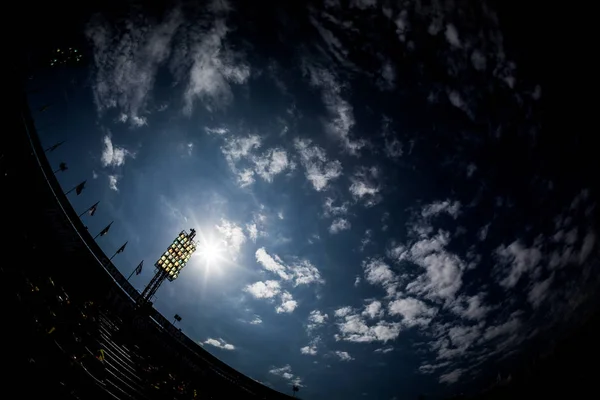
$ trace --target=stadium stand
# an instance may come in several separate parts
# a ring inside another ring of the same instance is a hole
[[[4,314],[3,334],[7,357],[4,362],[11,366],[3,376],[4,387],[16,394],[10,398],[113,399],[288,399],[292,397],[273,390],[238,372],[207,352],[178,330],[153,308],[136,309],[137,293],[103,253],[83,225],[58,184],[38,139],[25,94],[18,79],[9,84],[9,94],[13,100],[9,113],[9,132],[0,137],[0,176],[2,191],[2,217],[4,233],[3,253],[8,254],[0,264],[0,281]]]

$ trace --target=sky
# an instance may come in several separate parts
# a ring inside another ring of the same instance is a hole
[[[47,156],[53,166],[65,161],[69,169],[56,175],[65,191],[87,179],[82,195],[68,195],[78,213],[99,201],[97,213],[82,218],[94,236],[113,220],[110,232],[97,241],[109,256],[127,240],[127,249],[112,260],[126,277],[144,259],[144,271],[130,280],[140,292],[153,275],[153,263],[182,229],[197,229],[200,249],[176,280],[160,287],[154,306],[168,318],[179,313],[181,330],[215,356],[252,378],[288,394],[295,383],[305,399],[393,399],[453,394],[508,375],[523,349],[569,327],[591,300],[598,285],[597,182],[591,181],[586,161],[564,162],[583,146],[577,132],[556,137],[542,130],[544,83],[526,41],[491,3],[402,2],[362,0],[275,4],[266,7],[216,0],[193,6],[189,3],[148,9],[132,4],[91,12],[56,46],[78,48],[84,59],[75,66],[42,67],[30,78],[30,104],[43,145],[67,141]]]

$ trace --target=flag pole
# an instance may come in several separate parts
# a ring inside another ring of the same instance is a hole
[[[136,271],[137,269],[137,267],[135,268],[134,269],[128,277],[127,280],[128,282],[129,280],[133,275]]]
[[[67,192],[66,191],[65,196],[74,191],[79,185],[78,185],[74,187]]]

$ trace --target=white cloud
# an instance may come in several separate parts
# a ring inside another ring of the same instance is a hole
[[[448,373],[442,374],[439,379],[440,384],[441,383],[445,383],[449,384],[456,383],[460,378],[464,371],[463,369],[458,368]]]
[[[350,314],[354,311],[352,307],[348,306],[344,306],[346,307],[342,307],[334,311],[335,318],[336,317],[344,317]]]
[[[319,270],[307,260],[303,260],[295,261],[293,264],[287,265],[276,255],[271,256],[263,247],[257,250],[255,254],[257,262],[266,270],[275,273],[280,278],[285,281],[294,281],[294,286],[307,285],[313,283],[324,283],[321,277]]]
[[[487,237],[489,231],[490,223],[488,223],[481,228],[478,233],[478,237],[481,241],[485,241]]]
[[[525,247],[520,241],[515,241],[507,247],[503,245],[497,248],[496,253],[501,265],[509,268],[504,278],[500,280],[499,284],[505,288],[513,288],[518,282],[523,274],[533,270],[541,260],[542,256],[541,250],[535,247],[529,248]]]
[[[327,131],[339,141],[341,142],[343,149],[352,155],[358,155],[358,151],[367,144],[363,139],[353,140],[350,133],[355,123],[352,106],[341,96],[344,88],[331,71],[309,65],[307,68],[310,76],[310,84],[320,88],[322,92],[322,98],[329,113],[330,117],[326,124]]]
[[[247,186],[255,182],[255,175],[267,182],[272,182],[275,176],[282,173],[286,170],[293,170],[295,167],[295,163],[291,161],[286,151],[280,148],[274,148],[265,150],[262,154],[256,154],[262,145],[262,138],[255,134],[244,136],[227,136],[224,140],[224,145],[220,148],[226,159],[231,170],[237,176],[238,182],[242,187]]]
[[[291,366],[288,364],[284,366],[279,368],[273,368],[269,370],[269,373],[283,378],[289,381],[293,384],[302,387],[302,379],[293,373]]]
[[[460,213],[461,205],[457,200],[453,202],[447,199],[448,200],[435,202],[428,205],[422,208],[421,215],[426,218],[434,217],[442,213],[446,213],[456,219]]]
[[[381,81],[379,87],[384,90],[393,90],[395,87],[396,76],[396,72],[393,64],[387,59],[382,65],[380,72],[381,77]]]
[[[258,236],[258,229],[255,223],[251,223],[253,224],[248,224],[246,225],[246,229],[248,232],[248,236],[249,236],[251,240],[255,242]]]
[[[92,171],[92,178],[94,179],[96,179],[100,176],[94,171]]]
[[[502,336],[514,334],[522,325],[522,323],[519,317],[521,312],[514,312],[508,320],[500,325],[490,326],[487,328],[482,338],[480,338],[480,342],[492,340]]]
[[[364,251],[367,245],[369,245],[372,241],[373,232],[371,229],[367,229],[365,232],[364,236],[361,240],[360,248],[359,246],[360,251]]]
[[[279,211],[277,215],[280,220],[283,220],[284,219],[284,215],[282,211]]]
[[[467,165],[467,177],[470,178],[472,177],[477,170],[477,166],[475,164],[471,163]]]
[[[351,7],[355,7],[364,10],[369,8],[373,8],[377,6],[377,0],[351,0],[350,5]]]
[[[324,150],[320,147],[312,144],[311,140],[305,139],[301,139],[295,138],[294,145],[300,156],[300,160],[305,169],[306,178],[310,181],[313,187],[317,191],[322,191],[328,186],[329,182],[336,179],[342,175],[342,167],[340,162],[336,160],[330,162],[327,158]]]
[[[272,182],[274,176],[286,170],[290,165],[287,153],[282,149],[277,148],[269,150],[259,157],[254,157],[255,171],[256,173],[267,182]]]
[[[447,24],[446,26],[445,35],[446,39],[450,45],[451,44],[454,47],[460,48],[461,46],[461,42],[456,27],[452,24]]]
[[[538,308],[545,299],[548,295],[548,291],[553,281],[554,277],[553,274],[546,279],[542,281],[537,282],[533,284],[528,294],[528,300],[534,308]]]
[[[578,260],[580,264],[583,264],[587,259],[591,253],[595,245],[596,240],[596,236],[594,232],[590,231],[586,235],[583,241],[583,243],[578,256]]]
[[[395,137],[396,133],[392,130],[391,126],[392,120],[386,116],[382,116],[382,133],[385,140],[385,145],[384,150],[387,157],[391,159],[397,159],[401,157],[404,153],[403,148],[403,144]]]
[[[381,259],[376,258],[374,259],[369,259],[363,262],[363,268],[366,281],[373,285],[381,285],[387,292],[390,296],[395,294],[397,287],[397,277],[388,265]]]
[[[352,183],[349,189],[355,200],[363,201],[366,206],[371,206],[377,204],[381,199],[379,195],[380,187],[377,181],[380,173],[377,167],[373,167],[369,168],[361,167],[354,174],[350,179]]]
[[[452,306],[451,310],[456,314],[464,318],[472,320],[479,320],[483,319],[486,315],[492,308],[488,306],[483,303],[483,294],[480,294],[468,297],[466,296],[460,296]]]
[[[432,299],[442,299],[450,302],[454,300],[455,295],[462,286],[462,273],[467,268],[462,259],[456,255],[446,250],[446,247],[450,240],[448,232],[439,231],[435,236],[429,237],[425,236],[420,240],[416,241],[409,249],[397,255],[396,261],[409,260],[426,270],[425,273],[420,275],[406,286],[408,292],[421,294]]]
[[[281,294],[281,303],[280,305],[276,307],[276,312],[279,313],[292,313],[296,308],[298,304],[293,298],[293,296],[288,292],[286,291]]]
[[[471,62],[474,68],[479,71],[482,71],[486,69],[486,65],[487,61],[485,55],[480,51],[476,49],[472,52],[471,57]]]
[[[131,19],[117,29],[105,19],[99,16],[94,17],[87,26],[85,32],[93,45],[93,56],[95,67],[92,89],[96,106],[99,112],[112,108],[118,108],[122,115],[121,122],[130,121],[133,126],[146,125],[147,104],[150,92],[153,88],[158,69],[170,56],[172,39],[183,22],[183,15],[177,8],[169,13],[163,21],[157,24],[149,24],[146,18]]]
[[[373,325],[368,325],[364,319],[359,314],[347,314],[337,324],[340,334],[335,336],[337,340],[341,340],[353,342],[374,342],[379,341],[385,343],[388,341],[396,339],[401,331],[401,327],[400,323],[394,322],[378,321]],[[336,310],[336,316],[338,314]]]
[[[194,102],[197,98],[203,103],[207,110],[211,111],[228,105],[233,99],[232,84],[244,84],[249,78],[251,73],[250,66],[246,63],[241,54],[235,52],[227,46],[225,39],[229,30],[224,17],[225,12],[212,16],[212,27],[207,31],[200,33],[197,28],[190,27],[189,34],[190,43],[183,43],[177,48],[171,61],[171,70],[179,80],[187,80],[184,95],[184,112],[190,116]]]
[[[262,319],[257,315],[255,315],[254,319],[252,319],[249,323],[253,325],[263,324],[261,323],[263,322]]]
[[[395,349],[391,346],[386,346],[388,347],[377,348],[379,349],[374,350],[374,352],[379,353],[386,354],[393,351]]]
[[[272,272],[278,275],[282,279],[287,280],[291,280],[292,276],[286,272],[288,268],[280,262],[276,260],[266,252],[265,248],[261,247],[256,251],[255,256],[258,263],[262,265],[265,270]],[[280,258],[276,256],[278,259]]]
[[[104,145],[101,157],[101,162],[104,167],[118,167],[123,165],[127,156],[132,156],[133,158],[134,154],[130,152],[123,147],[116,146],[112,143],[111,136],[108,134],[103,137],[103,141]]]
[[[253,134],[245,136],[238,136],[226,137],[224,145],[220,148],[231,168],[235,170],[236,163],[243,158],[250,156],[253,150],[260,148],[262,143],[262,138],[258,135]]]
[[[246,240],[246,238],[241,227],[232,222],[222,219],[220,224],[215,226],[215,227],[221,235],[224,243],[228,250],[231,256],[235,259],[241,248],[241,247]]]
[[[221,338],[217,339],[214,339],[210,338],[203,342],[203,344],[208,344],[215,347],[226,350],[234,350],[235,346],[231,344],[227,343],[222,339]]]
[[[204,129],[207,134],[224,135],[228,133],[229,133],[229,130],[227,128],[223,127],[219,127],[215,128],[205,127]]]
[[[374,300],[366,305],[365,304],[364,312],[363,310],[362,315],[368,317],[372,319],[379,318],[383,317],[384,313],[385,313],[382,307],[382,303],[380,301]]]
[[[307,326],[308,330],[312,330],[326,323],[328,319],[328,315],[320,312],[319,310],[313,310],[309,313],[308,320],[308,324]]]
[[[408,327],[417,326],[427,326],[435,316],[437,313],[437,309],[428,306],[423,302],[417,299],[411,298],[397,299],[389,303],[388,308],[389,315],[401,315],[403,318],[402,323]]]
[[[317,347],[313,345],[309,345],[309,346],[302,347],[300,350],[302,354],[309,355],[313,356],[317,354]]]
[[[349,206],[349,202],[343,202],[341,205],[337,206],[334,205],[334,200],[330,197],[326,197],[324,205],[324,216],[334,216],[343,215],[347,214]]]
[[[355,359],[349,355],[351,354],[345,351],[335,351],[334,354],[342,361],[350,361]]]
[[[118,191],[118,189],[117,185],[119,177],[116,175],[108,175],[109,185],[109,187],[111,190]]]
[[[351,227],[351,225],[349,221],[343,218],[338,218],[334,220],[329,228],[329,232],[332,234],[336,234],[340,232],[345,230],[349,230]]]
[[[244,290],[252,295],[256,298],[272,298],[281,292],[281,287],[278,281],[269,280],[264,282],[260,281],[256,282],[245,287]]]
[[[307,285],[312,283],[316,283],[323,284],[325,281],[321,277],[319,270],[307,260],[301,260],[290,267],[291,270],[294,276],[294,286],[303,285]]]

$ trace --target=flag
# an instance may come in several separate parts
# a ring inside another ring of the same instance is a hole
[[[142,272],[143,263],[143,259],[136,268],[135,270],[135,274],[138,275]]]
[[[109,230],[111,226],[114,221],[110,221],[112,222],[108,224],[99,234],[101,236],[103,236],[108,233]]]
[[[53,172],[55,173],[59,172],[63,172],[67,170],[68,170],[67,164],[65,162],[61,162],[58,169]]]
[[[89,215],[92,216],[94,215],[97,209],[97,207],[99,203],[99,201],[97,202],[89,208]]]
[[[77,185],[75,189],[76,195],[80,195],[83,190],[85,187],[86,182],[85,180],[78,185]]]
[[[182,319],[178,314],[175,314],[174,319],[180,322]]]
[[[123,252],[128,242],[126,241],[116,252],[115,254],[118,254]]]

